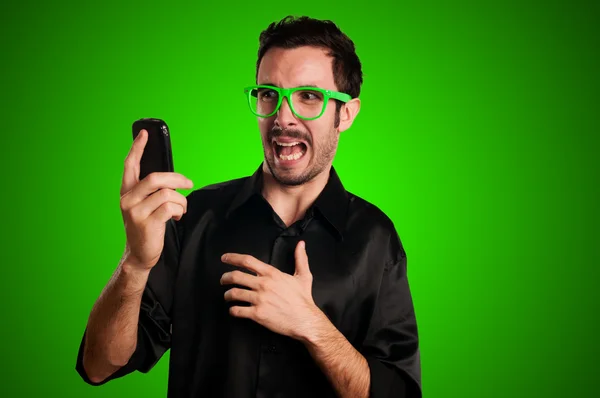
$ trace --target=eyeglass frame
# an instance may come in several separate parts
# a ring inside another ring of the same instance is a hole
[[[248,105],[252,113],[257,116],[263,118],[267,118],[273,116],[279,109],[283,101],[283,98],[287,98],[292,113],[297,117],[304,120],[315,120],[322,116],[326,109],[329,99],[339,100],[345,104],[353,98],[348,94],[312,86],[305,86],[290,88],[284,88],[268,85],[255,85],[244,88],[244,93],[246,94],[248,101]],[[311,118],[304,117],[298,114],[294,109],[293,102],[290,98],[293,93],[302,90],[317,91],[324,95],[324,103],[320,114]],[[278,94],[278,102],[273,112],[267,115],[261,115],[254,111],[251,104],[252,90],[261,88],[265,88],[275,90]]]

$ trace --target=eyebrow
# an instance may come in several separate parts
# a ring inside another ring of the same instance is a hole
[[[312,84],[301,84],[303,85],[298,85],[293,88],[304,87],[308,87],[319,88],[319,86]],[[258,85],[267,85],[276,87],[281,88],[275,84],[271,83],[261,83]]]

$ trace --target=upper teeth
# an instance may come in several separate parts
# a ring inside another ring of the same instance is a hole
[[[285,143],[281,143],[276,141],[276,144],[280,146],[293,146],[299,144],[300,142]]]

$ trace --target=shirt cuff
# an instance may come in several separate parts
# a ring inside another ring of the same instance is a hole
[[[399,370],[371,356],[367,355],[365,357],[370,369],[370,385],[369,396],[372,398],[421,398],[422,396],[420,387],[413,381],[411,377],[405,374]]]
[[[138,347],[126,365],[120,368],[101,382],[93,382],[88,376],[83,365],[83,354],[84,352],[87,329],[84,333],[80,344],[75,368],[78,373],[84,382],[92,386],[100,386],[112,380],[126,375],[136,370],[139,366],[140,358],[142,355],[140,348],[140,343],[142,338],[138,329]]]

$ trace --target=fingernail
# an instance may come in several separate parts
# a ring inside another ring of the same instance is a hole
[[[227,257],[227,254],[223,254],[221,258],[222,261],[226,261]]]

